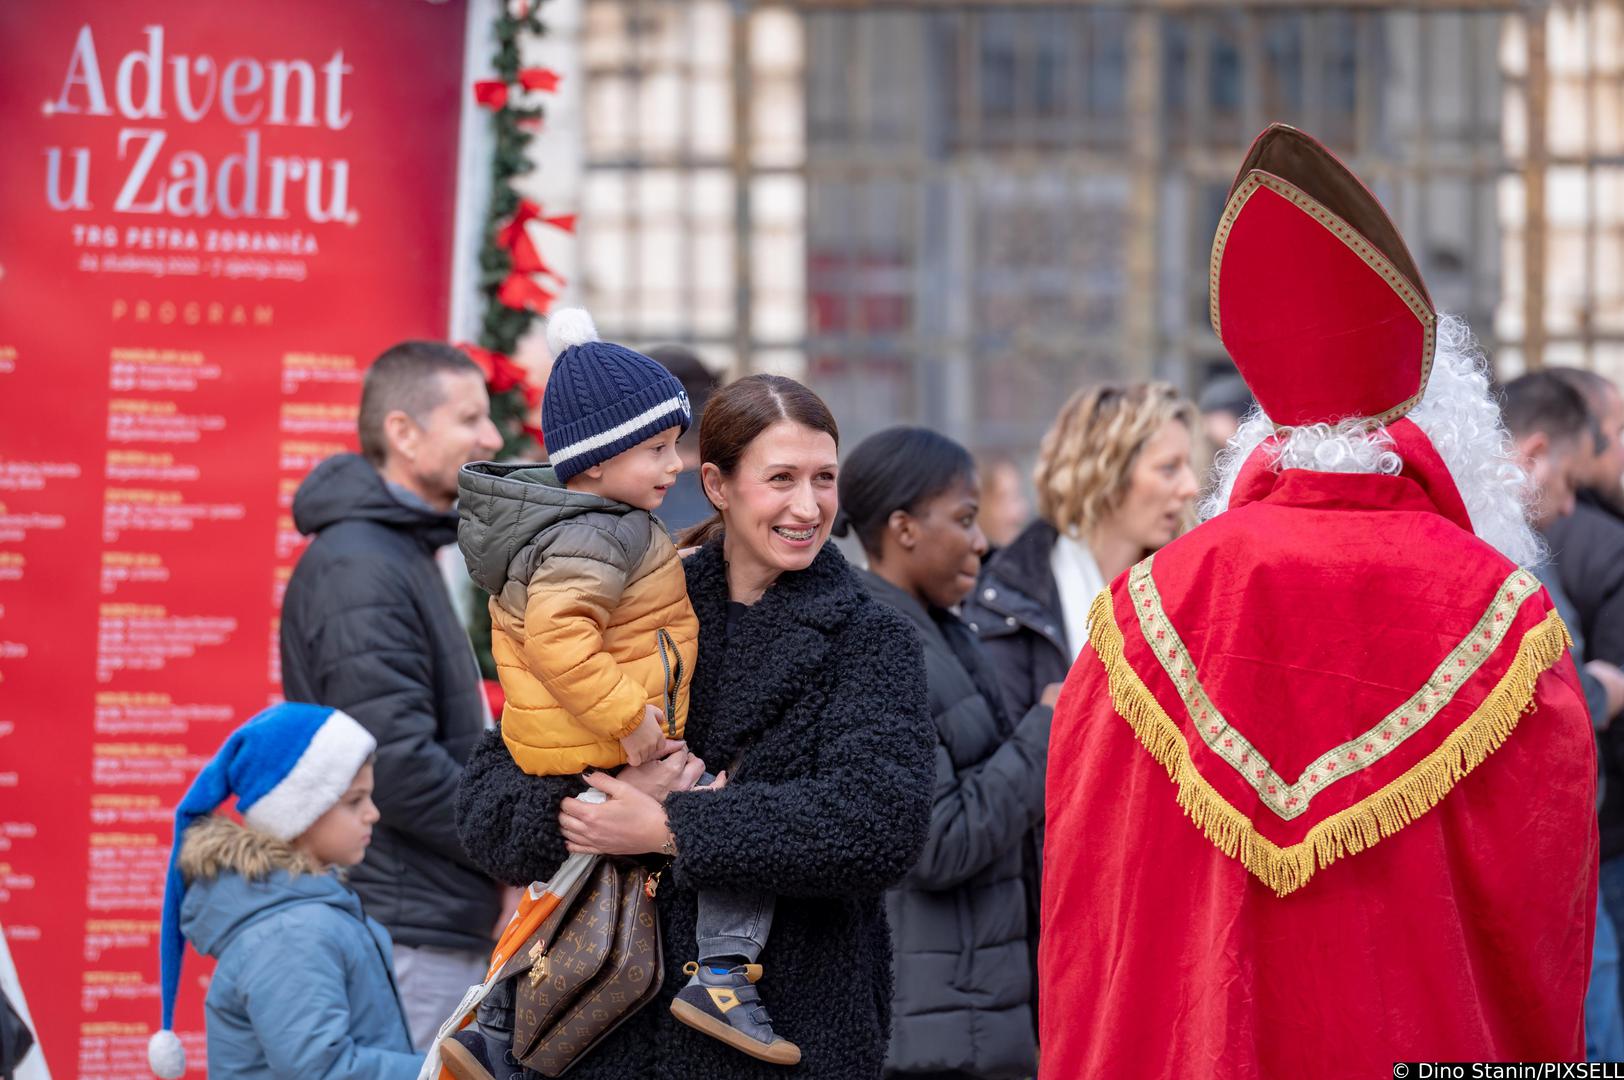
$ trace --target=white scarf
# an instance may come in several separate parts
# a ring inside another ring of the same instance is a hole
[[[1062,533],[1058,537],[1051,552],[1050,565],[1057,587],[1068,647],[1074,661],[1088,639],[1089,631],[1088,614],[1093,601],[1106,584],[1095,559],[1085,544]]]

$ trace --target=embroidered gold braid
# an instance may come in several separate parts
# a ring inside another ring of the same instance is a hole
[[[1143,637],[1183,700],[1186,714],[1203,743],[1256,791],[1261,801],[1285,821],[1307,814],[1312,799],[1324,790],[1376,764],[1446,710],[1460,689],[1501,646],[1524,602],[1541,588],[1536,576],[1522,569],[1511,571],[1474,627],[1443,659],[1419,689],[1368,730],[1323,753],[1305,767],[1294,781],[1283,777],[1257,748],[1229,722],[1207,694],[1192,657],[1166,612],[1152,572],[1154,554],[1131,568],[1128,586]]]
[[[1194,767],[1184,734],[1124,658],[1124,638],[1114,616],[1108,588],[1099,592],[1090,610],[1090,641],[1106,673],[1114,708],[1177,787],[1177,801],[1195,826],[1224,854],[1237,860],[1280,897],[1306,885],[1316,870],[1389,837],[1439,803],[1461,779],[1502,745],[1531,705],[1536,680],[1572,647],[1567,630],[1555,610],[1523,636],[1512,664],[1478,708],[1432,752],[1386,786],[1313,826],[1302,841],[1283,849],[1258,833],[1251,820],[1227,802]]]

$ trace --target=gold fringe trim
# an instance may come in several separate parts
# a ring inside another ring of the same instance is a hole
[[[1090,609],[1090,641],[1106,672],[1109,692],[1116,711],[1177,786],[1177,801],[1194,824],[1223,854],[1236,859],[1280,897],[1305,886],[1317,869],[1372,846],[1427,812],[1447,795],[1456,783],[1502,745],[1532,704],[1535,682],[1572,647],[1567,629],[1555,610],[1523,636],[1512,664],[1480,706],[1434,750],[1388,785],[1312,827],[1301,842],[1283,849],[1259,834],[1251,820],[1228,803],[1194,767],[1184,734],[1124,658],[1124,637],[1115,619],[1109,588],[1099,592]]]

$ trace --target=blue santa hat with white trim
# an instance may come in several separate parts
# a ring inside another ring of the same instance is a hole
[[[184,1048],[171,1028],[185,944],[179,926],[186,885],[177,863],[188,827],[235,795],[237,808],[250,828],[284,841],[295,840],[340,800],[376,748],[375,738],[355,720],[339,710],[309,704],[283,703],[264,710],[235,730],[197,776],[176,809],[174,841],[167,875],[160,931],[160,957],[162,1025],[148,1043],[149,1066],[163,1080],[178,1080],[186,1071]]]

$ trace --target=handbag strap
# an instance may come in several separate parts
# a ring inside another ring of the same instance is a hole
[[[561,923],[591,877],[600,856],[576,853],[570,856],[545,886],[535,883],[528,887],[514,916],[504,930],[493,953],[487,975],[487,982],[497,981],[527,969],[530,965],[527,955],[534,938],[553,930]]]

